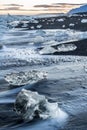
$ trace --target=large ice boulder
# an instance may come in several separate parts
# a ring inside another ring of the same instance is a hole
[[[43,118],[41,119],[53,118],[57,117],[59,113],[58,104],[56,103],[49,103],[45,96],[41,95],[36,92],[33,92],[28,90],[22,89],[22,90],[18,95],[14,104],[14,109],[18,115],[19,115],[26,121],[30,121],[34,119],[36,117]]]

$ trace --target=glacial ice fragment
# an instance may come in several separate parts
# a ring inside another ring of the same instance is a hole
[[[12,73],[8,74],[4,77],[7,82],[11,85],[16,86],[24,85],[33,83],[43,79],[47,77],[47,72],[43,71],[43,72],[35,70],[31,70],[31,71],[22,72],[24,71]]]
[[[56,103],[49,103],[45,96],[41,95],[36,92],[33,92],[28,90],[22,89],[22,90],[18,95],[15,102],[14,107],[14,109],[18,115],[19,115],[25,120],[30,121],[34,119],[36,117],[43,118],[41,119],[53,118],[57,117],[59,113],[58,104]]]
[[[46,46],[38,52],[41,54],[52,54],[58,51],[54,48],[50,46]]]
[[[59,46],[58,44],[57,50],[58,48],[58,52],[64,52],[73,51],[77,49],[77,46],[73,44],[60,44]]]

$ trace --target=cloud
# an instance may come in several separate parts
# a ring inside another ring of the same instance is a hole
[[[37,11],[42,11],[39,9],[23,9],[19,7],[9,7],[5,8],[1,8],[0,11],[15,11],[13,10],[21,12],[22,11],[31,11],[29,12],[34,11],[32,12]]]
[[[79,6],[83,4],[75,4],[63,3],[52,3],[54,4],[46,5],[47,4],[41,5],[36,5],[33,7],[38,8],[58,8],[63,7],[61,8],[66,8],[69,7],[67,8],[71,7],[69,8]]]
[[[79,4],[71,3],[52,3],[52,5],[81,5],[83,4]]]
[[[5,8],[5,10],[20,10],[20,8],[18,7],[8,7],[10,8]]]
[[[13,4],[5,4],[2,6],[7,6],[18,7],[23,7],[25,5]]]
[[[51,8],[58,7],[60,6],[50,5],[36,5],[33,7],[38,8]]]
[[[72,9],[72,8],[76,8],[82,5],[83,4],[77,4],[63,3],[54,3],[52,4],[51,4],[47,5],[49,4],[36,5],[35,4],[34,8],[38,8],[39,10],[39,8],[43,8],[44,11],[56,11],[60,12],[58,11],[62,12],[66,12]],[[42,10],[43,9],[41,9],[41,10]]]
[[[4,11],[11,10],[9,11],[13,10],[17,10],[20,11],[23,6],[24,5],[14,4],[2,4],[4,5],[0,5],[0,11]]]
[[[20,10],[18,6],[18,8],[16,7],[9,7],[11,8],[6,8],[0,9],[0,11],[4,11],[11,10]]]

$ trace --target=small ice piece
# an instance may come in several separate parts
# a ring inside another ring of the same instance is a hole
[[[64,52],[73,51],[77,49],[77,46],[73,44],[60,44],[62,45],[58,45],[57,50],[58,48],[58,52]]]
[[[70,23],[69,26],[73,27],[75,24],[74,23]]]
[[[56,20],[59,22],[63,22],[65,20],[61,18],[61,19]]]
[[[52,54],[58,51],[54,48],[50,46],[46,46],[38,52],[41,54]]]
[[[65,25],[62,25],[63,28],[65,28]]]
[[[7,24],[13,27],[19,26],[17,25],[21,22],[19,21],[12,21],[14,22],[9,22],[11,23]]]
[[[58,103],[52,103],[48,102],[48,101],[45,96],[38,94],[37,92],[33,92],[28,90],[22,89],[22,90],[17,96],[16,100],[14,104],[14,109],[18,115],[19,115],[26,121],[30,121],[34,119],[36,117],[43,118],[41,119],[53,118],[57,118],[59,114],[59,112]]]
[[[33,38],[33,42],[36,43],[40,43],[44,42],[44,37],[40,36],[35,36],[37,37]]]
[[[43,30],[37,30],[36,33],[38,35],[45,35],[47,33]]]
[[[83,19],[82,18],[81,23],[87,23],[87,19]]]
[[[33,71],[23,72],[23,71],[16,73],[12,73],[8,74],[4,77],[7,82],[11,85],[15,86],[19,86],[29,84],[34,83],[38,81],[46,78],[47,76],[47,72],[43,71],[43,72],[35,70],[31,70]]]
[[[32,23],[39,23],[39,21],[37,20],[33,20]]]
[[[34,26],[29,27],[32,29],[34,29]]]
[[[41,25],[37,25],[37,28],[41,28],[43,26]]]
[[[28,21],[20,21],[24,23],[24,24],[28,24],[30,22]]]

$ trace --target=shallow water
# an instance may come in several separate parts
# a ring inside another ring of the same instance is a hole
[[[5,30],[5,35],[3,32],[3,28],[2,31],[2,38],[0,39],[0,43],[3,47],[0,51],[0,129],[3,130],[11,129],[22,130],[74,130],[72,129],[81,130],[86,130],[87,126],[87,116],[86,118],[87,110],[87,67],[86,69],[87,61],[87,57],[71,56],[66,56],[40,55],[38,49],[38,47],[42,47],[51,44],[57,44],[61,42],[65,42],[65,40],[72,40],[79,39],[82,35],[82,38],[86,37],[86,32],[74,32],[71,30],[45,30],[44,29],[45,33],[43,33],[43,30],[26,31],[19,29],[12,29],[7,32],[7,30]],[[23,88],[33,91],[37,91],[40,94],[45,95],[49,102],[57,102],[59,106],[59,114],[57,118],[51,119],[41,120],[43,119],[35,119],[31,122],[24,122],[20,116],[19,116],[13,111],[14,105],[15,100],[17,95],[22,89]],[[20,70],[27,71],[32,69],[47,71],[48,72],[48,76],[46,80],[42,80],[37,82],[33,84],[29,84],[24,86],[17,87],[17,86],[14,87],[10,85],[4,80],[4,76],[8,73],[22,71]],[[49,42],[48,43],[49,39],[54,42]],[[42,37],[36,37],[40,35]],[[75,39],[72,38],[74,37]]]

